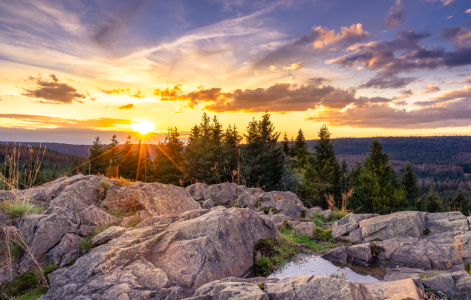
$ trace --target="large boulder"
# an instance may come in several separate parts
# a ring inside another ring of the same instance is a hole
[[[295,233],[299,235],[309,236],[310,237],[314,237],[316,232],[316,228],[317,226],[312,222],[302,222],[298,224],[300,225],[295,226]]]
[[[106,198],[102,201],[101,205],[109,210],[113,212],[131,211],[144,210],[153,216],[169,214],[176,214],[191,210],[198,209],[202,207],[196,202],[188,191],[180,187],[157,183],[150,183],[136,182],[126,187],[121,187],[111,186],[106,193]]]
[[[239,194],[239,200],[241,207],[246,207],[251,208],[257,205],[258,203],[259,195],[264,191],[259,188],[246,188],[243,192]],[[239,191],[240,193],[240,188]]]
[[[74,251],[78,257],[78,250],[81,242],[83,238],[79,236],[72,233],[66,233],[63,237],[58,245],[57,245],[46,253],[46,260],[51,263],[57,265],[63,265],[69,262],[61,262],[64,256],[69,252]]]
[[[194,218],[172,217],[173,223],[135,228],[103,245],[93,249],[90,253],[77,259],[74,265],[57,270],[49,276],[51,288],[47,296],[50,299],[90,299],[102,294],[101,299],[139,299],[144,299],[145,295],[160,295],[164,298],[171,294],[177,299],[191,295],[195,289],[208,282],[231,276],[239,277],[245,274],[253,264],[253,250],[259,239],[272,237],[281,238],[272,221],[261,217],[249,209],[227,209],[201,210],[200,216]],[[138,262],[147,265],[149,269],[161,270],[168,281],[164,285],[151,287],[148,283],[142,288],[141,280],[127,281],[127,267]],[[150,222],[151,218],[144,221]]]
[[[94,226],[105,225],[118,225],[121,221],[117,218],[111,215],[99,208],[94,205],[92,205],[87,208],[81,212],[76,215],[79,216],[82,225]]]
[[[226,204],[234,202],[239,198],[239,192],[238,187],[236,183],[225,182],[225,183],[210,185],[204,192],[204,199],[208,200],[209,198],[217,203]]]
[[[340,220],[335,222],[332,226],[332,237],[336,238],[347,235],[359,227],[359,222],[363,220],[380,216],[381,215],[375,214],[356,214],[350,213]],[[310,210],[317,209],[314,208]]]
[[[293,200],[287,200],[284,199],[276,201],[276,209],[284,214],[289,217],[299,217],[303,211],[304,207],[302,204],[298,204]]]
[[[70,179],[66,179],[58,183],[60,186],[64,186],[60,193],[49,202],[50,206],[55,207],[67,208],[74,211],[82,211],[92,204],[99,200],[99,195],[98,191],[101,186],[101,181],[105,180],[105,178],[101,176],[82,176],[81,177],[77,176]],[[48,200],[49,196],[44,199]],[[53,186],[50,188],[54,188],[54,184]]]
[[[205,191],[208,187],[208,185],[204,183],[196,183],[186,187],[186,189],[190,194],[193,198],[195,200],[200,200],[204,199],[204,193]]]

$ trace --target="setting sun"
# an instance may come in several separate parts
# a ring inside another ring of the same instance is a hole
[[[151,122],[147,121],[136,120],[136,122],[135,122],[130,125],[133,130],[140,133],[142,135],[144,135],[150,132],[153,132],[154,130],[154,126]]]

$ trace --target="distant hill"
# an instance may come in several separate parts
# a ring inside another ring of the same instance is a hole
[[[29,142],[24,142],[20,145],[25,146],[40,147],[55,151],[60,153],[72,155],[78,154],[76,155],[86,156],[88,153],[88,151],[91,147],[91,145],[79,145],[60,143],[49,143]],[[10,145],[14,144],[12,142],[0,141],[0,144],[4,145],[8,143]]]

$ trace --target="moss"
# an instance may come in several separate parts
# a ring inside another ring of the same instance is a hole
[[[273,214],[279,214],[280,212],[280,211],[274,208],[265,207],[261,207],[260,210],[264,212],[264,213],[268,215],[270,210],[271,210]]]
[[[429,228],[425,228],[423,231],[423,235],[429,235],[430,233],[430,232]]]
[[[40,287],[35,290],[22,295],[19,297],[15,299],[17,300],[35,300],[39,298],[48,292],[48,288],[46,287]]]
[[[81,249],[91,249],[93,247],[92,244],[91,240],[89,238],[85,238],[80,242],[79,247]]]
[[[140,220],[138,221],[132,222],[131,224],[125,227],[126,228],[133,228],[134,227],[141,222]]]
[[[40,289],[44,287],[39,270],[35,270],[30,272],[24,273],[22,274],[12,281],[11,281],[0,286],[1,291],[4,296],[11,298],[17,297],[21,295],[26,298],[18,298],[21,299],[36,299],[47,292],[47,288],[43,289],[43,293],[39,295]],[[56,265],[48,265],[43,267],[43,271],[46,276],[59,267]],[[33,298],[38,295],[38,297]]]

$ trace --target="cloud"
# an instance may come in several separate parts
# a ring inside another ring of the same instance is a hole
[[[361,128],[395,128],[399,129],[414,128],[420,129],[446,127],[471,126],[471,101],[464,99],[458,101],[449,103],[445,106],[430,107],[413,110],[409,110],[392,107],[387,104],[375,104],[360,107],[356,106],[348,108],[344,111],[329,110],[320,112],[313,116],[307,118],[307,120],[318,122],[322,122],[332,126],[347,126]]]
[[[423,93],[428,94],[428,93],[440,91],[440,87],[431,85],[428,85]]]
[[[468,97],[471,97],[471,86],[465,86],[465,88],[460,90],[451,90],[444,93],[433,99],[437,100],[450,100]]]
[[[468,9],[464,12],[466,13],[470,13],[471,15],[471,8],[469,9]]]
[[[440,88],[437,86],[430,85],[426,87],[424,91],[419,91],[405,90],[401,91],[399,98],[407,98],[415,94],[426,94],[435,92],[440,91]],[[437,104],[439,102],[433,101],[419,101],[414,103],[415,105],[426,106]]]
[[[333,29],[331,30],[320,26],[314,27],[309,35],[303,35],[298,39],[281,43],[265,52],[257,61],[254,65],[255,69],[267,67],[271,65],[288,64],[292,64],[293,59],[299,60],[320,56],[330,51],[339,51],[344,50],[350,45],[361,42],[370,36],[370,33],[364,30],[362,24],[353,24],[349,27],[342,27],[338,33]]]
[[[442,29],[442,38],[446,39],[451,41],[455,47],[471,47],[471,31],[460,27],[459,26],[455,26],[453,27],[449,27]]]
[[[132,104],[129,104],[125,105],[118,107],[119,110],[130,110],[134,109],[134,105]]]
[[[115,95],[124,94],[128,94],[130,93],[130,89],[121,89],[105,90],[101,89],[101,91],[109,95]]]
[[[336,109],[341,109],[353,103],[357,105],[367,105],[373,103],[385,103],[391,101],[391,99],[380,97],[356,97],[354,89],[343,90],[327,84],[328,80],[323,78],[313,78],[303,85],[298,85],[290,83],[276,83],[266,88],[246,89],[237,89],[227,93],[221,92],[222,88],[201,89],[189,93],[185,93],[178,91],[173,92],[171,96],[161,98],[162,101],[182,101],[187,102],[187,107],[191,108],[199,104],[205,104],[204,109],[209,111],[218,112],[234,112],[238,111],[249,112],[262,112],[267,111],[283,113],[294,111],[305,111],[318,108],[321,106]]]
[[[365,83],[360,85],[359,88],[368,88],[389,89],[393,89],[402,88],[413,82],[418,79],[414,77],[398,77],[394,75],[383,73],[377,72],[374,77],[370,79]]]
[[[452,3],[454,0],[426,0],[429,2],[435,2],[439,1],[445,6],[446,6]]]
[[[24,96],[43,99],[37,102],[49,104],[71,104],[75,102],[82,103],[87,97],[87,95],[91,95],[87,91],[81,92],[77,89],[71,86],[66,83],[61,83],[54,73],[50,75],[51,81],[43,80],[40,76],[36,78],[31,76],[27,80],[33,82],[38,86],[34,88],[22,88],[26,92],[20,93]]]
[[[388,28],[397,28],[400,24],[400,23],[404,22],[404,18],[405,14],[404,11],[404,7],[400,0],[396,0],[396,6],[391,7],[389,12],[386,16],[385,19],[385,23]]]
[[[299,63],[294,63],[287,67],[285,66],[284,65],[283,70],[295,70],[300,68],[306,63],[304,62],[297,62]]]
[[[376,70],[391,74],[419,69],[432,70],[441,67],[457,67],[471,64],[471,47],[455,47],[454,51],[447,51],[443,48],[435,47],[429,49],[418,44],[424,39],[430,37],[430,33],[417,33],[411,30],[401,32],[392,40],[385,42],[373,42],[365,44],[358,44],[349,48],[355,51],[339,58],[326,61],[327,64],[335,63],[345,67],[352,68],[359,64],[370,70]]]
[[[133,97],[141,99],[146,97],[146,96],[141,94],[141,91],[138,91],[138,92],[132,95],[129,96],[132,97]]]
[[[100,129],[107,128],[107,129],[126,126],[131,124],[131,121],[126,119],[106,118],[82,119],[61,118],[38,115],[16,114],[0,114],[0,118],[12,119],[22,122],[19,124],[15,124],[15,127],[23,127],[46,128],[89,128]]]

